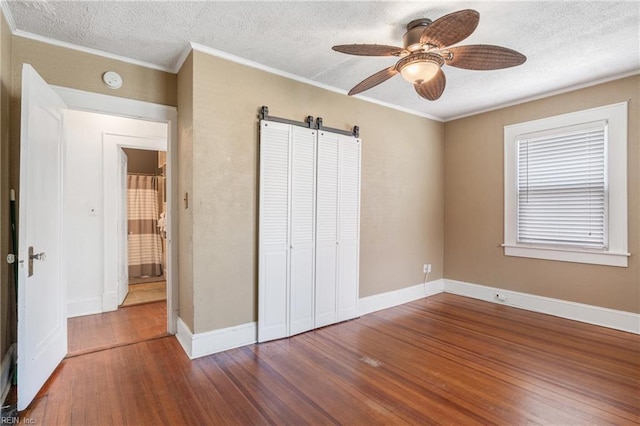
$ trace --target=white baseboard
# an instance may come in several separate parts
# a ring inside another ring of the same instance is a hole
[[[187,325],[178,317],[177,326],[177,332],[176,336],[189,358],[193,359],[239,347],[255,343],[257,342],[257,323],[253,322],[202,333],[193,334]]]
[[[67,304],[67,318],[71,318],[81,316],[102,313],[103,304],[102,302],[102,298],[98,297],[93,298],[89,298],[81,300],[73,301],[69,301]]]
[[[444,279],[444,291],[450,293],[523,309],[610,328],[633,333],[640,334],[640,314],[633,313],[573,302],[480,285],[448,279]],[[505,295],[507,300],[501,301],[496,298],[496,292]]]
[[[102,296],[102,312],[108,312],[117,310],[118,306],[118,295],[116,290],[112,292],[104,292]]]
[[[177,322],[177,330],[175,336],[185,352],[190,359],[192,359],[192,345],[193,335],[191,331],[188,326],[184,323],[180,317],[178,317]]]
[[[193,334],[187,325],[178,316],[176,337],[190,360],[234,348],[257,343],[257,323],[254,322],[208,332]],[[423,284],[423,283],[398,290],[359,299],[358,306],[358,316],[395,306],[442,292],[444,282],[440,279]]]
[[[9,348],[4,356],[0,365],[0,404],[3,405],[11,387],[13,366],[15,361],[16,351],[16,345],[14,342]]]
[[[423,283],[397,290],[360,298],[358,304],[358,314],[359,316],[396,306],[439,293],[443,292],[443,279],[431,281],[425,284]]]
[[[501,304],[509,306],[629,332],[640,334],[640,314],[632,313],[523,293],[448,279],[440,279],[372,296],[360,298],[358,304],[358,316],[385,309],[444,292]],[[197,358],[234,348],[257,343],[257,323],[253,322],[227,328],[201,333],[193,334],[187,325],[178,316],[176,337],[190,359]],[[496,298],[496,292],[504,295],[508,298],[503,302]]]

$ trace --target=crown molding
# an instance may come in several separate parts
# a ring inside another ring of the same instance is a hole
[[[7,5],[7,0],[0,0],[0,8],[7,24],[8,24],[12,34],[14,34],[16,30],[16,26],[11,12]]]
[[[191,48],[195,51],[213,56],[233,62],[293,80],[324,89],[336,93],[346,95],[347,91],[328,85],[321,83],[287,72],[283,71],[243,58],[215,49],[204,46],[197,43],[191,42]],[[356,95],[354,98],[386,107],[406,113],[441,122],[445,120],[439,117],[414,110],[393,105],[388,103],[364,96]],[[185,59],[188,56],[184,55]]]
[[[493,111],[530,102],[582,89],[636,75],[640,75],[640,70],[634,70],[632,71],[618,74],[593,81],[563,88],[551,91],[510,102],[501,104],[484,109],[476,110],[457,116],[444,118],[444,122],[448,122]]]
[[[185,48],[176,61],[173,68],[175,74],[178,74],[179,72],[182,68],[184,64],[184,63],[193,49],[192,47],[192,43],[188,43],[190,44]]]
[[[173,70],[167,67],[118,55],[106,52],[96,49],[79,46],[72,43],[61,41],[38,35],[20,30],[15,30],[13,35],[64,48],[103,57],[114,60],[155,70],[171,73],[175,73]]]
[[[156,64],[138,60],[115,54],[110,53],[95,49],[79,46],[75,44],[46,37],[17,29],[13,16],[8,6],[8,0],[0,0],[0,8],[7,23],[11,31],[12,35],[41,42],[65,48],[111,59],[143,67],[175,74],[177,72],[170,68]]]

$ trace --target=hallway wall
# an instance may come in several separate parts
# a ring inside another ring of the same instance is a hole
[[[65,192],[63,212],[65,233],[64,245],[66,262],[64,266],[67,283],[68,316],[72,317],[102,312],[109,303],[107,299],[114,296],[105,291],[105,231],[105,210],[103,168],[103,132],[138,136],[148,138],[166,138],[167,132],[166,124],[76,111],[67,111],[65,117],[67,128],[67,136],[64,149],[65,161],[64,170]],[[107,283],[108,289],[112,283]]]

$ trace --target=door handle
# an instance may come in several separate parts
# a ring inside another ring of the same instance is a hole
[[[46,260],[46,254],[43,252],[33,255],[33,259],[35,260],[39,260],[43,261]]]
[[[34,254],[34,250],[32,246],[28,248],[28,277],[32,276],[33,274],[33,262],[34,260],[38,260],[42,261],[46,260],[46,256],[45,252]]]

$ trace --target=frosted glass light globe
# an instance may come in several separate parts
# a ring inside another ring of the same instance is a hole
[[[420,60],[408,64],[400,70],[401,74],[404,79],[412,84],[419,84],[430,80],[436,75],[440,67],[437,63],[427,60]]]

